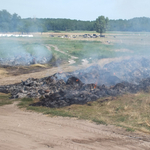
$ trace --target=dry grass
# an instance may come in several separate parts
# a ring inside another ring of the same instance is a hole
[[[42,65],[43,64],[34,64],[29,67],[39,67],[46,68],[48,66],[46,64]]]
[[[0,69],[0,78],[7,77],[8,75],[8,73],[5,69],[1,68]]]
[[[83,118],[93,120],[99,120],[104,122],[107,124],[112,124],[129,128],[136,129],[149,132],[150,128],[150,93],[146,93],[140,92],[142,93],[134,94],[129,94],[122,96],[121,96],[114,98],[112,97],[100,99],[97,101],[88,103],[87,105],[74,105],[64,108],[59,109],[62,111],[68,112],[73,115],[78,117],[79,118]],[[103,100],[107,100],[107,102],[100,102]]]
[[[43,112],[44,114],[48,114],[52,116],[75,117],[79,119],[84,119],[93,121],[99,124],[110,124],[123,127],[128,131],[132,131],[137,130],[144,132],[150,133],[150,93],[147,93],[141,92],[137,94],[127,94],[122,96],[102,98],[94,102],[90,102],[84,105],[73,105],[61,108],[57,108],[37,107],[29,106],[28,104],[34,103],[33,102],[30,98],[29,102],[28,100],[22,100],[22,101],[19,106],[24,107],[28,108],[27,109],[39,112]],[[38,100],[33,100],[36,101]],[[106,102],[101,102],[104,101]]]

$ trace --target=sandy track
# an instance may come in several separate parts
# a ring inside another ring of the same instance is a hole
[[[51,50],[51,47],[54,47],[54,50],[59,52],[63,54],[71,57],[71,59],[78,59],[78,57],[73,56],[59,49],[58,48],[57,46],[50,44],[49,44],[45,47],[47,47],[47,49]]]
[[[118,133],[117,129],[113,126],[97,125],[88,121],[67,118],[57,117],[53,117],[53,118],[40,114],[19,109],[15,104],[7,105],[0,107],[0,150],[47,150],[51,149],[56,150],[142,150],[150,150],[150,142],[144,140],[140,140],[136,137],[131,137]]]

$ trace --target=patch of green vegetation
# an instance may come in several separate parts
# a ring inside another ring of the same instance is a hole
[[[124,122],[129,118],[126,116],[120,116],[115,120],[118,122]]]
[[[26,108],[29,110],[33,110],[37,112],[42,112],[44,114],[48,114],[52,116],[56,116],[69,117],[76,117],[68,112],[62,111],[61,111],[58,109],[53,108],[39,107],[30,106]]]
[[[93,118],[95,119],[91,120],[97,124],[102,124],[107,125],[107,123],[102,120],[97,119]]]
[[[99,41],[95,41],[77,40],[73,40],[57,38],[52,38],[48,41],[45,41],[45,44],[50,44],[55,45],[62,51],[66,53],[66,54],[63,54],[60,52],[55,51],[52,47],[52,50],[53,54],[58,56],[64,60],[67,60],[72,57],[65,55],[67,54],[73,56],[77,57],[79,58],[75,60],[79,65],[82,61],[82,59],[86,59],[90,62],[98,60],[103,58],[114,57],[115,57],[115,52],[114,52],[111,50],[113,46],[111,45],[106,45]]]
[[[13,101],[3,100],[4,101],[0,101],[0,106],[11,104],[13,103]]]
[[[0,106],[11,104],[15,101],[9,98],[11,96],[8,94],[4,94],[0,93]]]
[[[22,100],[21,98],[21,102],[17,105],[21,108],[30,106],[28,105],[32,103],[33,103],[33,99],[31,98],[24,98]]]
[[[71,57],[60,52],[56,51],[55,52],[55,48],[51,46],[51,50],[53,54],[55,59],[58,59],[64,61],[68,61]]]
[[[130,132],[134,132],[135,130],[135,129],[127,127],[126,126],[126,131]]]

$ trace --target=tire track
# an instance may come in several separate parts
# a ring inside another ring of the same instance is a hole
[[[56,46],[51,44],[46,45],[47,49],[50,50],[52,49],[49,47],[53,47],[55,51],[59,52],[70,57],[72,58],[70,59],[78,59],[78,57],[73,56],[61,50]]]

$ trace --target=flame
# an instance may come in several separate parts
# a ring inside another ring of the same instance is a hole
[[[75,81],[78,82],[80,80],[78,79]]]
[[[58,73],[64,73],[62,71]]]
[[[97,86],[97,81],[94,86],[94,90]]]

